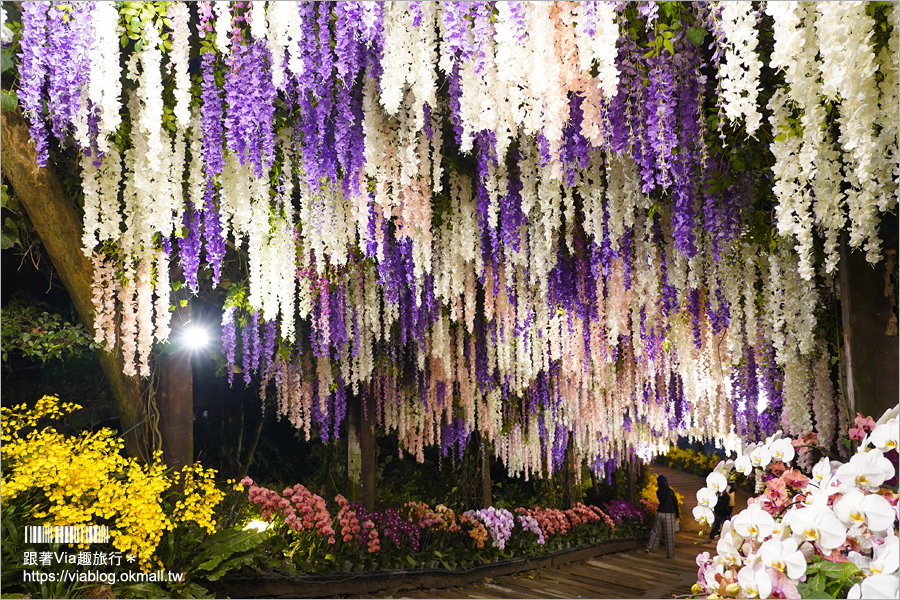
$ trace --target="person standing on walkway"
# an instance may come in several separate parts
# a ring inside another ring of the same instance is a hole
[[[647,547],[645,552],[650,553],[659,545],[661,536],[665,535],[666,553],[666,558],[674,558],[675,536],[676,519],[681,517],[675,492],[669,486],[665,476],[659,475],[657,480],[658,484],[657,495],[659,505]]]
[[[712,542],[719,533],[723,523],[730,520],[732,515],[735,503],[735,491],[733,483],[729,483],[724,491],[721,493],[714,509],[714,521],[709,536],[709,541]]]

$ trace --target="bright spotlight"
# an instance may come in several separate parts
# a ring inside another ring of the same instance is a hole
[[[242,529],[246,531],[252,529],[261,532],[266,531],[272,527],[272,523],[264,521],[256,520],[250,520],[245,527]]]
[[[188,349],[197,350],[204,348],[209,342],[209,336],[207,332],[204,328],[194,325],[189,325],[182,331],[181,340]]]

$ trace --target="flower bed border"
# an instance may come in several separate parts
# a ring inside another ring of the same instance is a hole
[[[469,584],[490,577],[497,577],[535,569],[588,559],[607,554],[638,548],[648,537],[634,537],[604,541],[598,544],[567,549],[536,557],[512,559],[481,565],[467,569],[412,569],[382,570],[358,573],[340,573],[325,575],[308,575],[294,576],[272,575],[253,576],[229,575],[210,587],[220,593],[226,593],[232,597],[255,598],[314,598],[359,595],[389,590],[397,591],[410,589],[451,587]]]

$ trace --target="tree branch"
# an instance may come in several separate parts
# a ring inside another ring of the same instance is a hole
[[[0,109],[2,120],[0,134],[3,150],[3,170],[14,189],[18,200],[27,213],[50,258],[70,296],[80,317],[89,331],[93,332],[92,265],[82,251],[82,225],[71,199],[65,194],[55,173],[49,168],[38,167],[36,163],[36,151],[25,120],[19,112]],[[146,441],[140,380],[136,377],[127,377],[122,370],[122,362],[117,353],[110,353],[99,349],[97,355],[102,369],[115,397],[127,452],[135,458],[148,458]]]

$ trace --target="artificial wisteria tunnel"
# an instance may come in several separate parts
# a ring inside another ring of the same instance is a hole
[[[884,2],[105,2],[3,2],[3,278],[4,373],[15,391],[4,403],[4,520],[30,515],[21,525],[109,528],[111,548],[133,556],[144,573],[186,563],[178,553],[221,557],[186,568],[189,582],[153,588],[150,594],[231,593],[209,582],[271,571],[287,578],[425,568],[452,571],[606,541],[654,546],[673,513],[692,512],[700,536],[722,529],[717,547],[701,561],[691,594],[704,597],[895,597],[897,539],[897,264],[899,7]],[[92,509],[120,492],[81,480],[71,466],[95,462],[134,479],[160,520],[134,531],[127,504]],[[76,363],[103,383],[85,397],[66,397],[66,384],[47,365]],[[705,478],[674,497],[656,478],[662,468],[682,468]],[[70,466],[56,483],[35,474],[37,456]],[[9,592],[65,596],[73,588],[32,588],[20,577]],[[110,445],[103,460],[82,453],[98,435]],[[15,541],[4,567],[36,549]],[[36,361],[60,389],[35,384]]]

